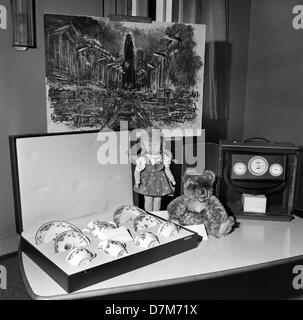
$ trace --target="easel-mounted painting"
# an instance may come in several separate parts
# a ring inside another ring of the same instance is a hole
[[[129,129],[146,127],[150,125],[163,129],[173,129],[180,128],[201,129],[204,63],[205,26],[152,22],[154,23],[117,22],[111,21],[107,18],[57,15],[46,14],[44,17],[45,35],[48,132],[56,132],[82,130],[100,130],[104,128],[119,130],[120,121],[128,121]]]

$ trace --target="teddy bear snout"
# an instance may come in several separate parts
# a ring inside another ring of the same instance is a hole
[[[191,198],[207,198],[208,194],[208,192],[206,188],[200,188],[200,186],[196,184],[192,184],[188,186],[187,187],[186,194]]]
[[[198,185],[196,184],[190,183],[192,184],[189,184],[185,187],[188,193],[193,194],[197,191],[195,190],[198,190]]]

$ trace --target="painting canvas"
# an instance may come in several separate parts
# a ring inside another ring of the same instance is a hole
[[[150,125],[163,129],[176,129],[180,128],[201,129],[202,109],[205,35],[205,26],[158,22],[148,23],[124,22],[115,22],[105,18],[45,14],[44,18],[46,62],[47,119],[49,132],[56,132],[80,130],[100,130],[106,128],[119,130],[120,121],[127,121],[129,129],[146,127]]]

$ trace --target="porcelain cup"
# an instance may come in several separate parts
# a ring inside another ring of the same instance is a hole
[[[123,243],[119,241],[111,240],[101,240],[99,244],[98,248],[101,249],[107,254],[114,257],[122,257],[126,255],[127,255],[126,245]]]
[[[93,253],[85,248],[75,248],[69,253],[66,259],[66,262],[72,266],[73,266],[77,267],[86,262],[87,263],[91,262],[96,256],[96,255],[97,254]]]
[[[151,248],[159,244],[159,241],[157,236],[151,232],[147,231],[141,231],[136,237],[134,241],[136,245],[141,247],[147,249]]]
[[[159,228],[157,233],[159,236],[166,237],[166,238],[174,236],[178,233],[180,229],[177,225],[172,222],[164,222],[166,223],[162,223]]]

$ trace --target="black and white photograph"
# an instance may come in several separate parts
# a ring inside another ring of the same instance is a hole
[[[48,132],[60,132],[70,130],[96,129],[101,130],[106,127],[116,129],[123,118],[132,128],[145,127],[150,124],[164,129],[179,127],[201,129],[203,86],[203,76],[205,33],[204,26],[162,23],[146,23],[112,22],[92,17],[45,15],[44,20],[45,27],[46,77],[48,108]]]
[[[303,112],[302,101],[303,1],[284,0],[0,0],[0,303],[15,300],[100,300],[99,317],[154,318],[181,316],[205,318],[205,301],[216,300],[240,301],[303,300]]]

